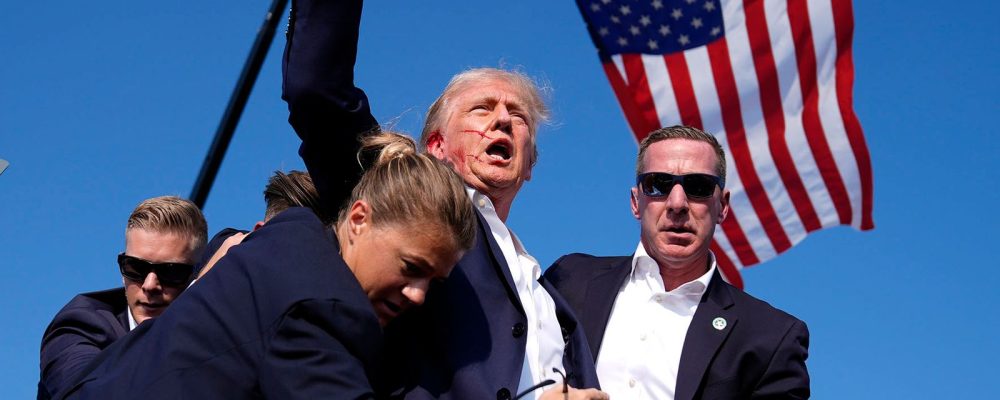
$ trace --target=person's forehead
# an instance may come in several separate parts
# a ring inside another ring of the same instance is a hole
[[[166,262],[181,261],[188,256],[191,249],[191,236],[185,234],[169,231],[161,231],[138,228],[133,228],[126,231],[126,253],[152,261],[161,261]],[[161,258],[158,260],[149,258]]]
[[[649,145],[646,150],[643,161],[643,172],[650,172],[657,171],[678,173],[689,172],[714,172],[717,156],[711,144],[701,141],[679,138],[661,140]]]
[[[489,79],[484,81],[471,82],[461,87],[456,91],[455,98],[461,101],[480,101],[484,100],[499,101],[524,107],[526,102],[527,94],[508,81],[500,79]]]

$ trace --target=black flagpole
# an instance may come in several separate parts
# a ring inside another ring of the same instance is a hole
[[[273,0],[263,24],[259,30],[257,36],[223,116],[189,199],[196,204],[199,208],[203,208],[209,193],[247,101],[276,32],[276,28],[287,4],[287,0]]]

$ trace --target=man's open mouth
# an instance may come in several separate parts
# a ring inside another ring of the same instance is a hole
[[[494,142],[488,146],[485,153],[495,159],[504,160],[510,160],[512,156],[513,151],[512,150],[511,143],[503,140],[499,140]]]

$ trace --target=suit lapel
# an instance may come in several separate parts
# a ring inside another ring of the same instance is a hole
[[[693,399],[701,383],[708,368],[718,351],[738,322],[736,310],[732,308],[734,304],[728,285],[722,279],[717,270],[713,275],[712,279],[692,320],[686,335],[681,356],[675,393],[675,400],[686,400]]]
[[[502,251],[495,239],[488,223],[478,210],[475,211],[479,221],[480,231],[482,238],[488,245],[489,250],[499,278],[504,280],[507,293],[512,302],[523,316],[525,312],[520,300],[510,270]]]
[[[123,336],[129,332],[130,325],[128,319],[128,317],[126,313],[130,312],[126,306],[126,310],[116,315],[116,318],[119,325],[115,325],[115,332],[119,337]]]
[[[631,263],[632,257],[623,257],[619,261],[603,266],[595,272],[588,285],[584,300],[584,309],[589,315],[581,316],[581,321],[590,346],[592,355],[596,361],[615,300],[631,270]]]

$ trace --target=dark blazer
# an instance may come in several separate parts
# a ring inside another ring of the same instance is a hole
[[[340,256],[335,236],[306,208],[292,208],[280,214],[228,253],[213,269],[171,304],[160,317],[144,323],[129,335],[104,351],[91,366],[75,390],[60,398],[91,399],[203,399],[231,398],[316,399],[322,398],[341,399],[373,398],[370,379],[376,367],[382,339],[381,329],[367,296]]]
[[[805,363],[808,353],[808,329],[802,321],[726,283],[716,271],[709,284],[688,330],[682,351],[674,399],[789,399],[810,397],[809,378]],[[590,349],[596,360],[615,299],[630,273],[632,257],[597,257],[581,254],[570,254],[560,258],[546,271],[545,276],[565,297],[577,314],[590,342]],[[727,321],[726,328],[719,330],[713,327],[713,320],[719,317]]]
[[[525,354],[527,321],[507,264],[484,219],[480,216],[476,243],[457,264],[448,279],[431,287],[423,307],[390,323],[386,330],[386,356],[381,382],[386,393],[407,398],[476,399],[494,398],[507,400],[516,394]],[[570,385],[577,387],[599,387],[592,357],[583,332],[568,304],[543,277],[540,282],[552,296],[566,345],[564,352],[564,367],[571,376]]]
[[[129,332],[127,300],[124,287],[113,289],[81,294],[76,296],[56,314],[43,335],[40,354],[40,369],[41,375],[38,387],[38,399],[46,399],[70,385],[74,377],[93,359],[104,349]]]
[[[474,399],[511,398],[517,389],[525,352],[527,321],[507,265],[485,222],[480,216],[476,245],[459,262],[447,280],[430,288],[424,306],[394,321],[386,330],[386,358],[378,386],[384,392],[411,398]],[[300,1],[293,1],[284,65],[283,97],[289,104],[290,122],[303,142],[299,151],[316,186],[325,209],[335,212],[344,199],[329,195],[353,187],[365,164],[366,156],[352,157],[359,147],[355,138],[377,129],[377,121],[372,117],[365,94],[354,85],[353,78],[361,11],[361,1]],[[597,387],[596,375],[586,342],[567,304],[543,281],[553,298],[567,344],[563,363],[572,376],[571,384],[578,387]]]

